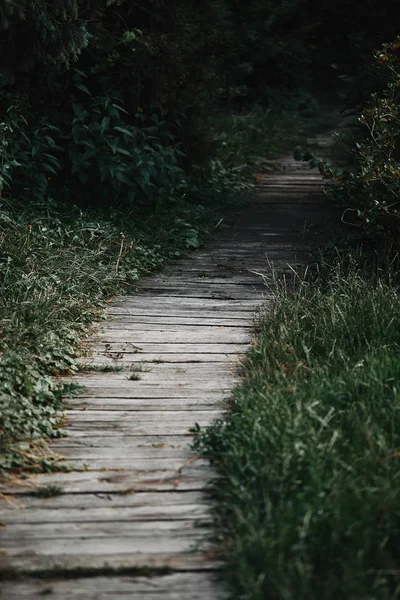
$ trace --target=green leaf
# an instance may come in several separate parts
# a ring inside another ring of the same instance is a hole
[[[78,174],[78,176],[81,182],[85,184],[87,183],[88,179],[88,175],[85,170],[80,170]]]
[[[123,155],[127,156],[131,158],[131,153],[128,151],[122,148],[116,148],[116,152],[117,152]]]
[[[89,90],[86,86],[81,83],[75,83],[74,86],[83,92],[90,96],[92,96],[91,92]]]
[[[129,137],[133,138],[136,137],[132,134],[133,133],[125,128],[119,126],[115,126],[114,129],[115,130],[129,136]]]
[[[108,128],[110,124],[110,120],[108,117],[104,117],[102,120],[100,128],[101,133],[104,134],[104,133]]]
[[[43,164],[43,170],[51,173],[55,175],[57,175],[57,173],[54,168],[47,164]]]
[[[116,108],[117,110],[122,112],[126,114],[127,115],[129,115],[129,113],[122,107],[114,103],[112,103],[112,106]]]
[[[133,180],[132,180],[128,177],[122,172],[121,171],[116,174],[116,178],[123,183],[129,186],[130,187],[135,187],[135,184]]]

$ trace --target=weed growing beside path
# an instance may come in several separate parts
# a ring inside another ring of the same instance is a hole
[[[58,376],[76,371],[79,366],[80,341],[90,330],[93,320],[102,317],[106,300],[118,292],[128,291],[140,277],[155,270],[168,260],[200,246],[202,233],[209,228],[211,233],[223,214],[235,207],[254,186],[252,170],[256,163],[249,160],[250,144],[242,144],[244,137],[254,138],[255,123],[262,113],[256,112],[240,118],[230,114],[221,121],[215,117],[209,141],[215,160],[210,159],[183,178],[180,189],[172,190],[167,202],[161,198],[152,209],[120,207],[82,212],[78,208],[66,207],[51,199],[35,202],[26,198],[3,200],[0,223],[0,476],[60,468],[59,460],[48,453],[43,441],[55,435],[62,435],[63,415],[62,396],[75,391],[62,383]],[[312,124],[296,113],[281,113],[273,116],[265,113],[263,117],[263,137],[258,136],[259,149],[270,157],[302,138]]]
[[[110,216],[53,206],[41,207],[4,207],[0,215],[0,275],[1,353],[0,376],[0,474],[52,469],[55,461],[45,450],[42,439],[62,434],[62,396],[73,391],[70,386],[63,385],[57,376],[78,370],[80,339],[90,330],[92,321],[102,316],[106,299],[129,288],[142,276],[154,270],[166,260],[199,244],[200,229],[212,220],[212,210],[180,203],[172,209],[138,221],[134,214]]]
[[[351,259],[332,266],[323,266],[316,281],[308,277],[301,280],[295,292],[278,285],[274,308],[262,317],[256,345],[248,357],[245,380],[234,396],[233,404],[225,422],[219,421],[210,429],[200,432],[196,444],[218,467],[220,478],[213,492],[217,519],[216,542],[227,562],[228,576],[233,598],[253,600],[278,599],[386,599],[399,597],[400,471],[400,413],[399,390],[400,370],[400,296],[391,276],[357,266]]]

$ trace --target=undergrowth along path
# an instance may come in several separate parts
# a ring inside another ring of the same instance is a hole
[[[278,161],[278,171],[258,178],[257,191],[234,227],[220,226],[218,236],[200,251],[176,261],[155,276],[142,281],[138,294],[115,299],[109,306],[109,319],[90,340],[89,365],[111,365],[109,372],[91,371],[74,379],[86,387],[84,394],[67,402],[68,436],[53,443],[53,451],[64,456],[71,471],[34,476],[23,486],[17,485],[1,500],[0,565],[4,577],[3,594],[10,600],[43,597],[80,600],[116,598],[204,600],[219,597],[220,590],[214,576],[220,565],[205,540],[211,520],[206,490],[215,475],[207,462],[193,455],[189,430],[196,423],[205,427],[223,412],[233,388],[239,380],[240,359],[251,343],[254,313],[268,293],[263,276],[274,270],[285,273],[308,260],[310,240],[317,237],[333,210],[320,191],[321,177],[317,172],[287,156]],[[329,136],[314,139],[315,147],[327,145]]]

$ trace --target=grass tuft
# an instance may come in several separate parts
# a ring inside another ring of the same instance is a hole
[[[247,360],[245,381],[235,394],[232,407],[226,419],[199,433],[196,446],[217,465],[221,480],[213,490],[217,525],[215,541],[226,561],[232,598],[259,600],[263,599],[332,600],[337,598],[383,600],[399,597],[400,475],[400,294],[391,276],[370,268],[358,267],[356,261],[348,258],[332,266],[323,265],[316,280],[310,277],[301,278],[295,291],[277,284],[275,305],[260,321],[257,342]]]
[[[42,441],[62,434],[63,397],[74,393],[76,386],[61,381],[57,376],[77,372],[81,365],[81,338],[91,330],[93,320],[103,316],[106,299],[112,301],[113,295],[133,288],[140,277],[155,270],[167,260],[190,247],[194,229],[199,233],[214,213],[210,209],[178,202],[167,210],[160,208],[157,213],[137,220],[137,215],[103,215],[99,212],[84,212],[58,205],[39,206],[32,204],[4,203],[0,218],[0,477],[25,472],[50,471],[58,466],[54,457],[47,457]],[[121,253],[121,231],[124,231],[124,246]],[[99,366],[100,370],[117,370],[113,367]],[[95,366],[85,366],[86,370],[96,370]]]

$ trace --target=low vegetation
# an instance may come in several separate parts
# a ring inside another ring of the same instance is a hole
[[[227,216],[253,187],[253,177],[248,166],[250,147],[239,145],[245,126],[237,127],[237,121],[255,123],[256,117],[251,114],[246,117],[226,116],[223,125],[230,130],[230,144],[236,147],[235,152],[226,150],[219,120],[215,121],[210,139],[216,158],[188,178],[181,172],[178,186],[170,185],[169,198],[161,194],[152,210],[141,204],[122,210],[117,205],[112,209],[72,207],[44,197],[35,202],[30,198],[18,202],[4,199],[0,220],[0,275],[2,286],[0,296],[1,318],[0,421],[1,475],[60,468],[60,462],[45,451],[44,440],[56,435],[62,435],[63,396],[74,393],[73,386],[62,384],[57,376],[76,371],[81,365],[80,340],[91,329],[93,320],[102,317],[106,300],[111,301],[115,293],[131,289],[140,277],[155,270],[166,261],[198,247],[208,228],[212,231],[220,219],[222,209]],[[279,148],[301,136],[307,124],[294,113],[264,116],[264,138],[258,142],[259,152],[273,158],[279,140]],[[278,124],[291,135],[280,135]],[[139,379],[141,373],[129,373],[128,377]]]
[[[198,429],[197,450],[207,455],[218,468],[221,482],[214,489],[217,549],[226,560],[231,595],[235,600],[318,599],[385,600],[400,598],[398,538],[400,529],[398,380],[400,375],[400,304],[398,270],[400,151],[399,38],[376,53],[377,66],[364,68],[374,48],[398,35],[395,0],[371,0],[350,6],[325,0],[250,0],[246,3],[216,0],[201,4],[192,0],[56,0],[7,0],[0,8],[0,320],[0,477],[4,479],[61,467],[47,451],[47,439],[63,434],[63,397],[78,391],[59,377],[82,368],[82,341],[115,293],[132,290],[138,279],[171,259],[200,246],[203,235],[252,190],[254,171],[272,169],[274,156],[297,145],[315,115],[315,95],[330,103],[340,80],[350,82],[357,102],[373,92],[360,117],[361,132],[353,149],[352,168],[339,170],[326,161],[322,166],[328,195],[342,201],[347,243],[311,270],[297,276],[293,287],[274,281],[275,303],[260,317],[257,341],[247,359],[245,381],[235,393],[229,414],[207,430]],[[38,490],[40,498],[61,493],[55,485]],[[140,368],[126,373],[129,379],[140,379]]]
[[[215,546],[225,559],[231,598],[252,600],[279,599],[317,600],[322,599],[385,600],[400,598],[398,541],[400,529],[399,461],[400,457],[399,379],[400,375],[399,268],[398,249],[399,155],[398,135],[399,85],[399,39],[376,53],[379,72],[387,84],[381,92],[374,93],[359,119],[362,126],[352,150],[354,160],[350,170],[336,169],[326,161],[320,165],[327,180],[327,194],[343,202],[343,221],[349,224],[341,232],[340,241],[331,240],[314,266],[302,274],[297,274],[289,286],[278,280],[272,282],[275,300],[260,316],[256,343],[246,360],[244,381],[234,394],[230,412],[208,430],[197,429],[196,449],[209,457],[221,476],[212,491],[216,517]]]
[[[131,287],[141,276],[152,271],[168,259],[199,244],[200,230],[211,216],[206,210],[177,204],[175,210],[153,216],[135,226],[135,215],[115,216],[113,221],[109,216],[52,206],[19,207],[4,205],[0,217],[0,247],[3,258],[0,265],[1,291],[0,295],[1,321],[0,413],[1,417],[0,438],[1,450],[0,473],[17,472],[21,469],[38,470],[51,468],[53,461],[50,457],[44,458],[39,448],[41,439],[61,434],[62,414],[62,396],[73,391],[70,386],[61,384],[57,376],[77,370],[81,352],[79,346],[81,337],[88,332],[94,319],[102,318],[106,299],[110,302],[114,293]]]
[[[207,454],[218,469],[221,478],[213,490],[216,512],[216,544],[227,562],[227,578],[234,598],[257,600],[269,598],[328,599],[340,598],[385,599],[398,597],[398,538],[400,525],[399,468],[400,429],[398,384],[400,373],[400,296],[388,274],[359,267],[355,258],[331,266],[322,264],[317,278],[300,277],[296,291],[277,285],[274,306],[261,319],[256,345],[247,359],[245,381],[236,392],[227,419],[200,433],[196,446]]]

